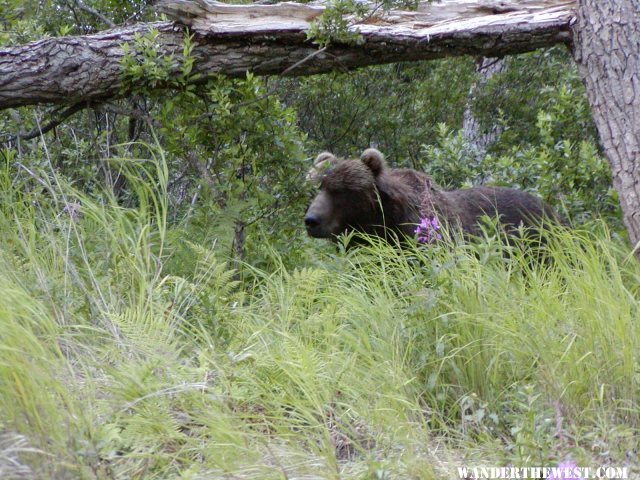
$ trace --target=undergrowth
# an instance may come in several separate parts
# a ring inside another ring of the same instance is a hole
[[[317,256],[292,271],[274,251],[270,272],[244,266],[236,272],[221,260],[214,243],[194,244],[179,225],[167,225],[166,170],[161,151],[150,160],[120,160],[137,197],[126,207],[107,191],[100,200],[85,196],[50,171],[28,171],[4,164],[0,176],[0,469],[1,478],[358,478],[455,478],[458,466],[490,465],[551,466],[569,458],[584,466],[611,464],[636,468],[640,422],[638,349],[640,345],[639,304],[640,267],[623,243],[611,238],[605,225],[592,225],[589,230],[559,230],[553,233],[542,261],[534,261],[525,248],[513,247],[508,255],[498,238],[460,246],[447,241],[426,247],[401,249],[377,243],[339,255]]]

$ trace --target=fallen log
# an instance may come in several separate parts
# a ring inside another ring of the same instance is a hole
[[[98,103],[106,99],[125,96],[137,85],[125,81],[123,74],[124,43],[135,55],[136,37],[156,30],[155,44],[158,54],[175,59],[169,67],[172,75],[180,72],[184,35],[193,34],[194,73],[200,74],[193,82],[203,82],[212,74],[222,74],[234,77],[244,76],[248,72],[258,75],[310,75],[338,69],[347,70],[370,65],[431,59],[468,54],[494,57],[520,53],[571,41],[570,25],[574,16],[575,2],[552,0],[491,2],[476,0],[450,0],[440,3],[423,5],[416,11],[377,11],[353,24],[350,28],[361,33],[362,41],[357,44],[333,44],[321,50],[306,38],[309,26],[324,10],[323,6],[286,3],[271,5],[232,5],[204,0],[167,0],[160,6],[175,22],[144,23],[112,29],[92,35],[48,38],[27,44],[0,48],[0,109],[38,104],[59,104]]]

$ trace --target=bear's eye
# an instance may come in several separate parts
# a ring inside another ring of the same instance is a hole
[[[342,186],[333,186],[331,187],[326,189],[327,192],[336,197],[348,196],[351,194],[350,190]]]
[[[320,191],[324,191],[328,193],[334,194],[338,194],[341,192],[345,191],[344,185],[338,183],[327,181],[326,182],[324,178],[320,186]]]

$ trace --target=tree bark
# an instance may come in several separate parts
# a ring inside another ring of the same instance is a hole
[[[114,29],[93,35],[50,38],[24,45],[0,48],[0,109],[44,103],[61,104],[90,103],[127,95],[132,87],[145,85],[142,78],[139,85],[128,85],[123,82],[123,43],[135,50],[135,37],[155,29],[158,33],[156,40],[158,53],[166,56],[175,55],[170,75],[179,74],[185,24],[194,35],[194,73],[200,74],[199,83],[219,72],[229,76],[244,76],[248,71],[258,75],[279,74],[309,75],[337,69],[350,69],[369,65],[431,59],[468,54],[479,56],[499,56],[524,52],[561,43],[570,43],[570,22],[574,15],[574,1],[550,0],[501,1],[498,7],[481,0],[446,1],[426,6],[415,12],[395,11],[375,14],[351,28],[361,31],[363,42],[359,45],[334,45],[320,51],[306,39],[306,32],[312,20],[322,13],[323,7],[297,4],[259,5],[230,5],[201,0],[171,0],[163,7],[181,23],[161,22]]]
[[[619,194],[624,220],[632,243],[637,247],[640,241],[640,42],[640,5],[638,0],[580,0],[577,21],[572,27],[574,38],[574,56],[585,84],[594,119],[604,151],[612,168],[614,186]],[[635,253],[640,256],[640,248]]]
[[[463,133],[466,141],[472,145],[476,151],[478,159],[485,156],[487,148],[502,134],[502,128],[500,124],[495,123],[485,132],[481,131],[480,123],[473,113],[473,102],[476,90],[483,87],[490,80],[493,75],[504,72],[507,66],[505,58],[493,58],[481,57],[476,60],[476,67],[477,79],[470,88],[467,98],[467,102],[463,115]]]

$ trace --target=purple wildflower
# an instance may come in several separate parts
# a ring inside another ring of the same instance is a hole
[[[553,470],[546,480],[572,480],[580,478],[580,477],[574,475],[573,469],[577,467],[577,465],[574,461],[570,460],[566,460],[561,462],[554,468],[555,472]]]
[[[423,243],[431,243],[435,240],[442,240],[442,235],[438,231],[441,227],[438,220],[436,216],[430,217],[421,217],[420,222],[417,226],[414,233],[417,235],[418,242]]]

